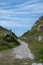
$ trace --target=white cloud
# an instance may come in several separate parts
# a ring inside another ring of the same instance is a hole
[[[36,16],[40,14],[43,14],[43,3],[41,2],[38,1],[40,0],[32,0],[29,2],[30,1],[17,5],[10,5],[10,1],[4,3],[0,3],[1,7],[0,5],[0,25],[5,26],[19,27],[24,27],[22,28],[27,27],[31,27],[31,22],[33,24],[34,19],[35,21],[35,17],[32,16]],[[4,5],[4,6],[3,7],[3,5]],[[6,5],[6,6],[5,7],[5,5]],[[8,6],[7,7],[7,5],[8,5]]]
[[[25,23],[24,24],[12,22],[10,21],[11,22],[7,21],[8,22],[4,21],[1,21],[0,24],[2,26],[9,27],[13,26],[11,27],[25,27],[23,28],[28,27],[29,27],[29,25]]]

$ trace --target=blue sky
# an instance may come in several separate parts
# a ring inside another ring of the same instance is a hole
[[[17,36],[20,36],[25,32],[30,29],[31,29],[31,28],[35,22],[39,17],[43,15],[43,0],[0,0],[0,25],[7,28],[12,30]]]

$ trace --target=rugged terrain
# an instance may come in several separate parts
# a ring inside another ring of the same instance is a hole
[[[34,55],[35,55],[35,57],[34,61],[38,62],[42,62],[43,64],[43,16],[41,16],[34,24],[31,30],[28,31],[23,34],[20,38],[22,40],[28,43],[29,45],[29,47]]]
[[[20,38],[19,40],[18,37],[11,30],[5,29],[4,27],[0,26],[0,65],[3,65],[4,64],[4,65],[43,65],[43,16],[38,19],[33,26],[32,29],[23,34]],[[20,40],[20,39],[22,39]],[[24,41],[26,41],[24,42]],[[1,51],[1,50],[3,50]],[[21,41],[22,40],[22,41]],[[19,46],[18,45],[19,45]]]
[[[28,48],[28,44],[18,39],[18,40],[20,44],[21,45],[15,48],[10,49],[8,50],[0,51],[0,64],[3,65],[3,64],[6,65],[32,65],[34,57],[34,55],[30,52],[32,51]]]
[[[18,38],[12,31],[5,28],[1,26],[0,27],[0,50],[4,50],[9,49],[15,47],[19,45],[19,42],[17,40]]]

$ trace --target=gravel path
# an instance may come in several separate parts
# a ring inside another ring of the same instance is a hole
[[[12,49],[1,52],[0,53],[0,57],[3,58],[11,58],[16,59],[17,58],[18,59],[29,58],[33,59],[34,57],[29,48],[28,49],[28,44],[18,39],[19,43],[20,41],[20,46],[17,47]]]
[[[29,58],[33,59],[34,57],[29,48],[28,49],[28,44],[20,40],[17,40],[20,42],[20,46],[19,46],[15,48],[13,48],[12,52],[14,56],[14,52],[15,53],[15,57],[13,58],[17,58],[21,59],[25,58]]]
[[[42,63],[32,63],[32,65],[43,65]]]
[[[2,64],[7,65],[12,65],[16,64],[14,65],[43,65],[42,63],[33,63],[34,55],[33,55],[28,47],[28,44],[18,39],[19,43],[20,41],[20,46],[17,47],[9,50],[1,51],[0,52],[0,65],[4,65]],[[30,61],[29,59],[30,57]],[[14,64],[13,64],[13,63],[14,63]]]

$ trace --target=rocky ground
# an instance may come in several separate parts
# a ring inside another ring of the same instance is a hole
[[[40,63],[36,64],[38,63],[34,63],[33,58],[34,60],[34,55],[33,55],[28,47],[28,44],[20,40],[17,40],[20,42],[20,46],[17,47],[9,50],[4,51],[0,51],[0,65],[4,65],[2,64],[7,65],[43,65]]]

